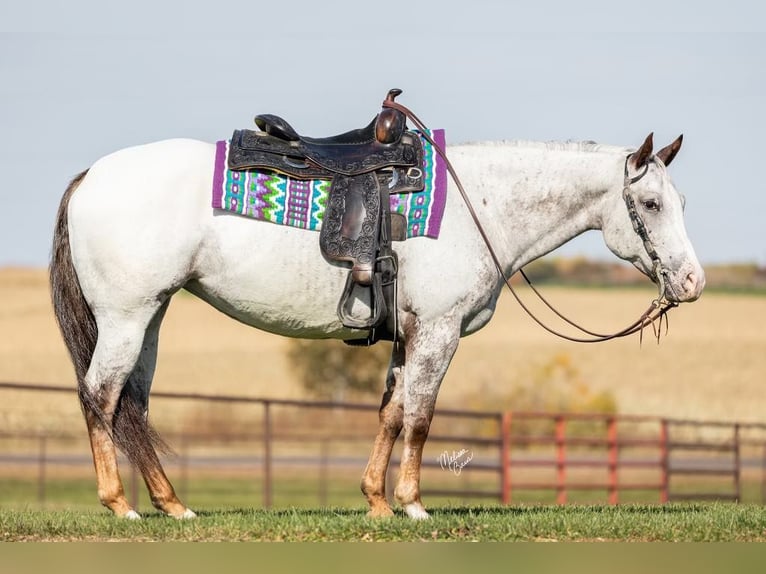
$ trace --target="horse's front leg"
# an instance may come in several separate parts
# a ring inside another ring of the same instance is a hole
[[[428,434],[440,385],[458,345],[459,339],[459,328],[442,323],[426,328],[420,325],[411,333],[406,344],[406,363],[404,371],[404,402],[403,409],[404,443],[399,476],[395,490],[395,498],[411,519],[425,519],[429,517],[422,503],[420,493],[420,475],[423,450]]]
[[[361,487],[370,507],[368,516],[375,517],[393,516],[393,512],[386,498],[386,475],[394,444],[400,433],[403,425],[403,367],[405,359],[405,352],[404,345],[396,345],[393,351],[386,382],[386,390],[384,394],[379,412],[379,425],[372,452],[362,479]]]

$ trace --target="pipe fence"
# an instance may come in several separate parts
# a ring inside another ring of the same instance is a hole
[[[423,460],[423,496],[454,502],[480,499],[495,503],[554,502],[561,505],[584,500],[583,493],[612,505],[627,502],[659,502],[711,500],[766,502],[766,424],[686,420],[648,416],[437,409]],[[269,508],[291,503],[288,495],[274,496],[293,480],[322,507],[330,503],[333,488],[340,480],[358,493],[352,473],[361,476],[377,425],[377,404],[264,398],[188,393],[152,392],[152,399],[203,406],[201,413],[215,405],[241,405],[256,409],[246,430],[241,421],[211,431],[188,428],[163,430],[163,434],[177,449],[177,455],[165,460],[181,497],[187,499],[196,475],[241,475],[257,484],[261,507]],[[0,506],[4,475],[21,474],[36,481],[36,502],[45,505],[51,485],[67,470],[92,468],[84,423],[80,429],[40,433],[0,431]],[[0,391],[21,391],[25,393],[62,393],[74,396],[73,388],[0,382]],[[132,503],[138,504],[140,478],[134,470],[125,476]],[[386,481],[389,495],[399,460],[396,449]]]

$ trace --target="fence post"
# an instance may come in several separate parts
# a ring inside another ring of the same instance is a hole
[[[567,500],[566,479],[566,448],[565,439],[566,421],[563,415],[559,415],[555,417],[555,431],[556,451],[557,473],[557,504],[562,505],[566,504]]]
[[[761,470],[761,505],[766,504],[766,441],[763,445],[762,457]]]
[[[263,504],[264,508],[270,508],[272,504],[272,468],[271,470],[272,456],[271,448],[272,436],[270,401],[267,400],[263,402],[264,408],[263,430],[264,450],[264,462],[263,471],[264,475],[263,492]]]
[[[181,499],[187,504],[189,504],[188,499],[188,440],[185,432],[180,438],[181,459],[180,463],[181,465],[180,472],[181,476],[180,478],[181,482],[180,485]]]
[[[735,422],[734,429],[734,460],[735,472],[734,476],[735,486],[735,495],[737,503],[741,502],[741,463],[740,440],[740,424]]]
[[[328,475],[328,439],[324,437],[320,439],[320,450],[319,473],[319,503],[321,507],[327,507],[328,497],[327,479]]]
[[[500,433],[501,435],[501,451],[500,455],[501,473],[501,500],[502,504],[507,505],[511,503],[512,495],[511,477],[510,440],[510,436],[512,417],[511,411],[507,411],[502,414]]]
[[[619,454],[617,440],[617,422],[615,417],[608,417],[607,422],[608,465],[608,501],[610,505],[617,505],[619,501],[618,486],[618,466]]]
[[[661,473],[660,494],[660,503],[665,504],[669,501],[669,454],[668,441],[669,437],[668,428],[668,421],[665,419],[660,419],[660,439],[659,443],[660,451],[660,469]]]
[[[38,463],[38,501],[41,505],[45,503],[46,495],[46,475],[47,453],[47,437],[43,435],[40,438],[39,446]]]

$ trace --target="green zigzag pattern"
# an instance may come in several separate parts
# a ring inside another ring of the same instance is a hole
[[[323,220],[323,217],[326,209],[330,186],[331,182],[328,180],[316,180],[312,194],[312,206],[310,218],[310,229],[316,229],[320,227]]]
[[[277,223],[282,223],[282,218],[285,211],[285,205],[286,195],[284,187],[286,180],[277,174],[273,174],[264,178],[261,182],[264,187],[270,191],[261,196],[265,204],[263,211],[264,217],[270,221]]]

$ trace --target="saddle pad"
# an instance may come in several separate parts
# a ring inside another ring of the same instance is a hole
[[[227,166],[229,141],[218,141],[216,145],[215,164],[212,195],[212,207],[269,222],[318,232],[321,228],[331,181],[327,180],[299,180],[271,171],[230,171]],[[443,160],[428,142],[421,137],[424,147],[424,162],[425,186],[422,192],[391,195],[391,211],[405,216],[407,220],[407,238],[423,236],[438,238],[446,200],[447,180],[447,170]],[[443,150],[447,146],[444,130],[438,129],[428,132],[433,139]]]

